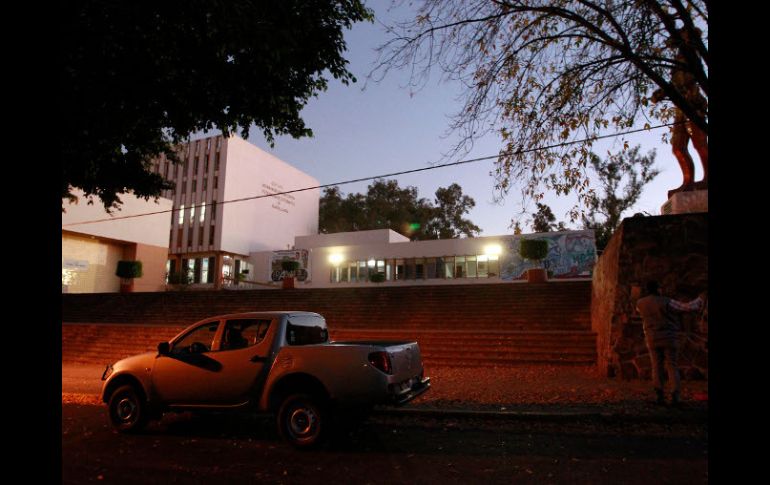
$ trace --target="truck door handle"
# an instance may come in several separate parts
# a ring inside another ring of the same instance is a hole
[[[258,355],[254,355],[250,360],[252,362],[263,362],[263,363],[267,361],[267,357],[262,357]]]

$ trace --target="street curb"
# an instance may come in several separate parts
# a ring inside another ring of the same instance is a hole
[[[525,421],[553,421],[558,422],[587,420],[613,422],[629,422],[684,423],[707,423],[709,414],[700,410],[667,410],[666,414],[634,414],[603,412],[585,412],[555,411],[551,412],[533,411],[496,411],[449,409],[418,409],[400,408],[393,409],[382,408],[373,410],[372,415],[397,416],[408,416],[441,419],[451,418],[468,419],[501,419]]]
[[[652,414],[635,414],[604,412],[568,411],[504,411],[453,409],[385,408],[375,408],[370,414],[374,416],[409,417],[440,419],[499,419],[515,421],[546,421],[557,422],[580,421],[597,421],[619,423],[661,423],[666,424],[685,423],[689,424],[696,423],[706,424],[708,420],[708,410],[683,410],[667,409],[664,413]],[[102,405],[99,395],[84,393],[63,393],[63,401],[68,404]]]

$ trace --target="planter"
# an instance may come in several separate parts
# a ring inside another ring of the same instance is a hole
[[[527,270],[527,281],[530,283],[543,283],[547,281],[547,274],[545,269],[541,268],[532,268]]]
[[[287,276],[283,278],[282,283],[282,288],[285,289],[294,289],[295,287],[295,279],[296,278]]]

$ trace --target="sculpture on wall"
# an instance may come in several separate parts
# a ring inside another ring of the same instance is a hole
[[[679,108],[675,108],[674,124],[671,129],[672,133],[671,139],[672,151],[678,162],[683,174],[683,183],[679,188],[669,191],[669,198],[676,192],[692,190],[706,189],[708,185],[708,144],[707,133],[695,124],[691,122]],[[686,101],[697,109],[699,113],[705,116],[707,109],[707,100],[701,93],[698,85],[693,75],[685,69],[675,67],[672,71],[671,83],[678,92],[682,94]],[[695,172],[693,160],[688,151],[688,144],[691,140],[700,159],[703,169],[703,180],[695,183]],[[669,39],[666,44],[670,47],[678,46],[678,51],[675,58],[677,62],[687,66],[687,60],[682,46],[678,40]],[[656,103],[668,97],[661,88],[652,93],[651,101]],[[681,42],[689,44],[690,40],[689,33],[684,29],[679,30]],[[699,36],[701,30],[695,29]]]

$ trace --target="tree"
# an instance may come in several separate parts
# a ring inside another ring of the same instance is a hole
[[[651,150],[647,155],[641,156],[639,152],[640,147],[636,146],[626,151],[603,160],[595,154],[591,153],[590,162],[592,167],[597,176],[601,186],[601,195],[593,193],[589,200],[589,213],[582,217],[583,225],[586,229],[595,229],[596,249],[603,250],[614,232],[620,224],[623,213],[634,205],[640,197],[644,187],[661,172],[653,167],[655,156],[655,150]]]
[[[463,106],[449,126],[461,134],[453,155],[470,146],[475,138],[492,131],[499,132],[504,145],[496,163],[496,188],[504,196],[514,183],[520,184],[524,196],[540,200],[548,189],[560,195],[576,191],[579,203],[587,201],[589,182],[586,170],[593,141],[572,142],[633,126],[639,120],[669,122],[676,108],[707,133],[709,123],[701,102],[671,83],[672,73],[687,73],[704,99],[708,99],[708,4],[703,0],[643,0],[627,1],[565,0],[422,0],[416,19],[391,26],[392,39],[380,47],[380,61],[369,76],[377,80],[395,68],[410,68],[412,88],[424,86],[434,66],[440,68],[445,79],[460,80],[465,87]],[[662,103],[650,103],[652,94],[657,91]],[[577,209],[572,208],[572,220],[577,217]]]
[[[343,29],[373,16],[359,0],[237,0],[229,2],[190,0],[183,1],[147,2],[82,0],[70,6],[61,21],[63,31],[61,52],[60,107],[67,121],[60,129],[62,150],[62,199],[73,199],[72,188],[81,188],[87,197],[98,196],[108,212],[122,203],[119,195],[131,191],[143,198],[157,197],[163,189],[171,188],[159,175],[149,172],[150,160],[161,154],[178,163],[174,147],[196,131],[219,129],[226,135],[239,129],[245,138],[254,123],[272,145],[275,135],[313,136],[299,114],[310,98],[327,89],[328,75],[346,84],[356,79],[345,67]]]
[[[454,183],[446,188],[438,188],[435,194],[437,205],[434,210],[434,216],[427,225],[427,232],[430,239],[446,239],[457,238],[463,235],[471,237],[481,232],[480,228],[467,219],[462,218],[467,213],[476,205],[474,199],[462,193],[462,189],[458,184]]]
[[[349,194],[344,199],[338,187],[326,188],[320,201],[319,212],[319,233],[328,233],[380,229],[391,229],[407,236],[414,240],[453,238],[463,235],[471,237],[481,232],[480,228],[462,216],[475,206],[475,201],[470,197],[462,194],[460,185],[453,184],[446,188],[439,188],[436,192],[435,205],[425,198],[419,198],[417,189],[412,186],[401,188],[395,180],[376,180],[367,188],[367,194]]]
[[[532,214],[533,217],[532,226],[534,232],[550,232],[556,228],[555,219],[556,219],[551,209],[548,205],[537,203],[537,212]]]

